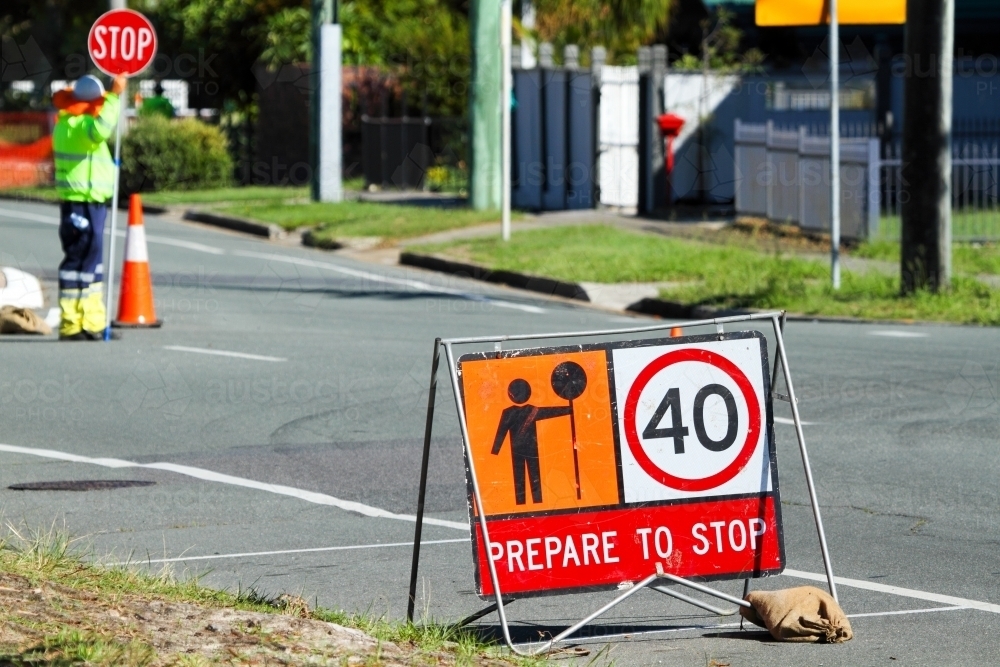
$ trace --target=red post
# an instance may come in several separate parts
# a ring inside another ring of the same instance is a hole
[[[674,114],[665,113],[657,117],[657,122],[662,135],[664,136],[665,146],[666,198],[667,206],[672,205],[672,173],[674,165],[673,145],[673,141],[679,134],[685,122],[684,119]]]

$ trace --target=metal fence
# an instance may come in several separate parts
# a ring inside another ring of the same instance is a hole
[[[957,140],[952,149],[952,239],[958,241],[1000,241],[1000,207],[998,203],[1000,172],[1000,141],[985,139]],[[901,208],[906,194],[903,189],[901,146],[897,143],[885,146],[880,162],[881,205],[878,238],[889,240],[899,240],[901,228]]]
[[[797,225],[806,231],[824,233],[830,228],[829,138],[826,127],[777,128],[774,124],[747,124],[736,120],[735,127],[736,213],[740,215],[764,217],[775,222]],[[841,143],[841,177],[842,235],[847,239],[899,240],[901,226],[901,208],[905,197],[900,142],[881,142],[875,137],[879,128],[873,125],[844,127],[846,136]],[[1000,234],[1000,137],[991,137],[990,127],[963,126],[953,134],[952,180],[952,238],[957,241],[999,241]]]
[[[826,232],[830,227],[831,180],[830,175],[830,137],[810,135],[804,126],[797,131],[777,130],[773,124],[745,124],[738,120],[735,124],[735,207],[738,215],[765,217],[776,222],[794,225],[811,232]],[[877,235],[879,227],[879,143],[878,139],[846,138],[841,141],[841,233],[844,238],[859,239]]]
[[[458,118],[405,117],[399,118],[361,116],[362,168],[366,184],[405,189],[412,188],[459,190],[466,188],[465,163],[467,148],[467,121]]]

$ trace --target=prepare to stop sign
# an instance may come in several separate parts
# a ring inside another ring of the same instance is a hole
[[[470,517],[485,514],[491,542],[487,548],[477,519],[473,531],[478,593],[485,597],[493,593],[487,558],[493,561],[503,593],[537,594],[615,587],[647,577],[659,562],[673,575],[705,579],[741,578],[781,572],[784,558],[774,448],[766,340],[758,331],[658,340],[635,341],[465,356],[458,362],[471,451],[483,504],[477,509],[470,480]]]
[[[155,57],[157,45],[157,37],[152,23],[144,16],[138,12],[126,9],[118,9],[107,12],[99,17],[92,27],[88,39],[88,51],[96,66],[103,72],[112,76],[120,75],[133,76],[145,69]]]

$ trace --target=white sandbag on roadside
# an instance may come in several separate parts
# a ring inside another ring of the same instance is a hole
[[[44,305],[44,296],[40,282],[35,276],[15,268],[9,267],[0,267],[0,306],[13,306],[18,308],[41,309]]]

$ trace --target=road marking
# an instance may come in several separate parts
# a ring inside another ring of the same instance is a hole
[[[155,235],[147,235],[146,240],[150,243],[156,243],[178,247],[197,251],[215,255],[225,255],[226,251],[224,249],[199,243],[174,239]]]
[[[168,238],[156,235],[146,235],[147,242],[173,246],[221,256],[227,253],[224,249],[199,243]],[[0,216],[53,225],[60,225],[59,219],[32,213],[0,208]],[[121,230],[116,230],[116,237],[125,237],[125,232]]]
[[[286,362],[287,358],[276,357],[229,351],[191,347],[170,345],[168,346],[163,346],[163,349],[175,351],[188,352],[213,355],[239,358],[262,361],[275,362]]]
[[[330,263],[268,253],[235,250],[231,254],[239,256],[300,265],[328,270],[367,280],[408,287],[419,291],[456,296],[473,301],[488,303],[504,308],[513,309],[535,314],[544,314],[546,310],[537,306],[512,302],[450,288],[435,286],[423,281],[383,276],[368,272],[335,265]],[[224,249],[192,242],[176,240],[158,236],[147,236],[147,241],[219,255],[228,254]],[[60,220],[51,217],[8,209],[0,208],[0,216],[58,225]],[[124,236],[124,232],[118,231],[115,235]]]
[[[423,281],[383,276],[365,271],[353,269],[329,263],[288,256],[250,251],[234,250],[231,254],[239,256],[293,264],[328,270],[367,280],[406,287],[420,291],[461,297],[472,301],[485,302],[501,307],[519,310],[535,314],[542,314],[547,311],[540,307],[506,301],[450,288],[435,286]]]
[[[288,496],[319,505],[334,506],[346,511],[353,512],[369,517],[415,522],[415,515],[400,514],[352,501],[343,500],[329,495],[281,485],[271,484],[224,474],[200,468],[164,462],[157,462],[144,464],[115,458],[94,458],[52,450],[0,444],[0,452],[5,452],[32,455],[57,460],[98,465],[110,468],[140,468],[164,470],[203,480],[269,492],[274,494]],[[467,523],[443,520],[424,516],[423,522],[427,524],[451,528],[466,531],[470,530]]]
[[[0,208],[0,216],[16,219],[55,225],[59,225],[59,219],[32,213],[10,209]]]
[[[882,331],[871,331],[867,333],[870,335],[875,336],[899,338],[922,338],[930,336],[927,333],[910,331],[888,330]]]
[[[970,609],[970,607],[964,606],[948,606],[946,607],[939,607],[919,609],[909,610],[903,610],[883,612],[877,612],[854,614],[848,614],[848,618],[876,617],[928,613],[937,612],[954,611]]]
[[[794,425],[794,421],[793,419],[778,417],[774,417],[774,422],[776,423],[790,425]],[[814,422],[801,421],[802,426],[814,425]]]
[[[966,607],[994,613],[1000,614],[1000,605],[968,599],[882,584],[867,581],[835,576],[834,580],[837,585],[856,588],[945,604]],[[826,575],[789,569],[785,569],[782,573],[783,576],[822,582],[827,582]]]
[[[370,549],[397,547],[412,547],[413,542],[405,542],[312,548],[225,554],[155,559],[147,559],[106,564],[102,565],[106,567],[114,567],[144,564],[186,562],[191,561],[250,557],[306,553]],[[469,538],[457,538],[440,540],[422,541],[420,546],[456,543],[469,543]]]

